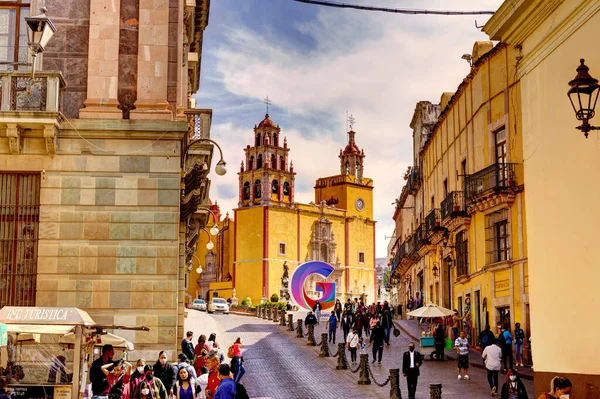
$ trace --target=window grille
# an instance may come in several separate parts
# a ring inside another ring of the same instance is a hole
[[[510,229],[508,209],[507,208],[492,213],[486,216],[486,243],[487,263],[489,264],[504,261],[511,259],[510,246]]]

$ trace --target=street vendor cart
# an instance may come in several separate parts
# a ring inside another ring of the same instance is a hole
[[[427,305],[407,313],[408,316],[412,316],[419,319],[420,333],[420,351],[424,359],[426,353],[431,351],[430,358],[433,359],[435,352],[435,340],[434,336],[435,330],[435,319],[446,317],[454,314],[453,311],[431,303]]]

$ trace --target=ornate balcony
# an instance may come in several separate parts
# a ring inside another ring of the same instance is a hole
[[[0,131],[5,129],[9,142],[9,149],[11,154],[20,154],[22,149],[23,133],[27,128],[31,135],[38,134],[45,139],[47,153],[52,154],[56,153],[56,138],[58,130],[64,118],[62,114],[63,90],[65,86],[65,82],[61,73],[56,71],[40,71],[33,78],[30,71],[0,71]]]
[[[434,209],[426,216],[424,226],[425,231],[424,232],[424,237],[427,238],[431,237],[434,234],[439,231],[443,231],[444,230],[441,224],[441,214],[440,209]]]
[[[522,190],[522,187],[518,185],[516,177],[516,169],[518,164],[514,163],[495,163],[473,174],[466,177],[465,184],[465,197],[468,213],[471,214],[477,211],[484,211],[496,205],[503,203],[507,203],[512,204],[515,199],[515,193]]]
[[[449,218],[455,218],[459,216],[466,216],[467,212],[465,198],[465,191],[453,191],[447,195],[445,199],[441,202],[441,216],[442,222]]]
[[[407,181],[407,185],[409,194],[414,195],[416,194],[418,190],[421,186],[421,176],[420,171],[418,166],[416,166],[412,168]]]

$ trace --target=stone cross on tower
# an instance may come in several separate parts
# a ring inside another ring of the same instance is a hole
[[[353,131],[354,122],[355,124],[355,119],[352,114],[348,117],[349,129],[349,130]]]

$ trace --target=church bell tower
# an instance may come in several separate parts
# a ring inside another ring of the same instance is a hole
[[[290,207],[294,202],[294,183],[295,175],[292,162],[288,160],[289,150],[285,136],[281,141],[281,128],[271,120],[267,112],[264,119],[254,128],[254,143],[245,148],[245,161],[242,162],[239,174],[239,208],[268,205],[285,206]]]

